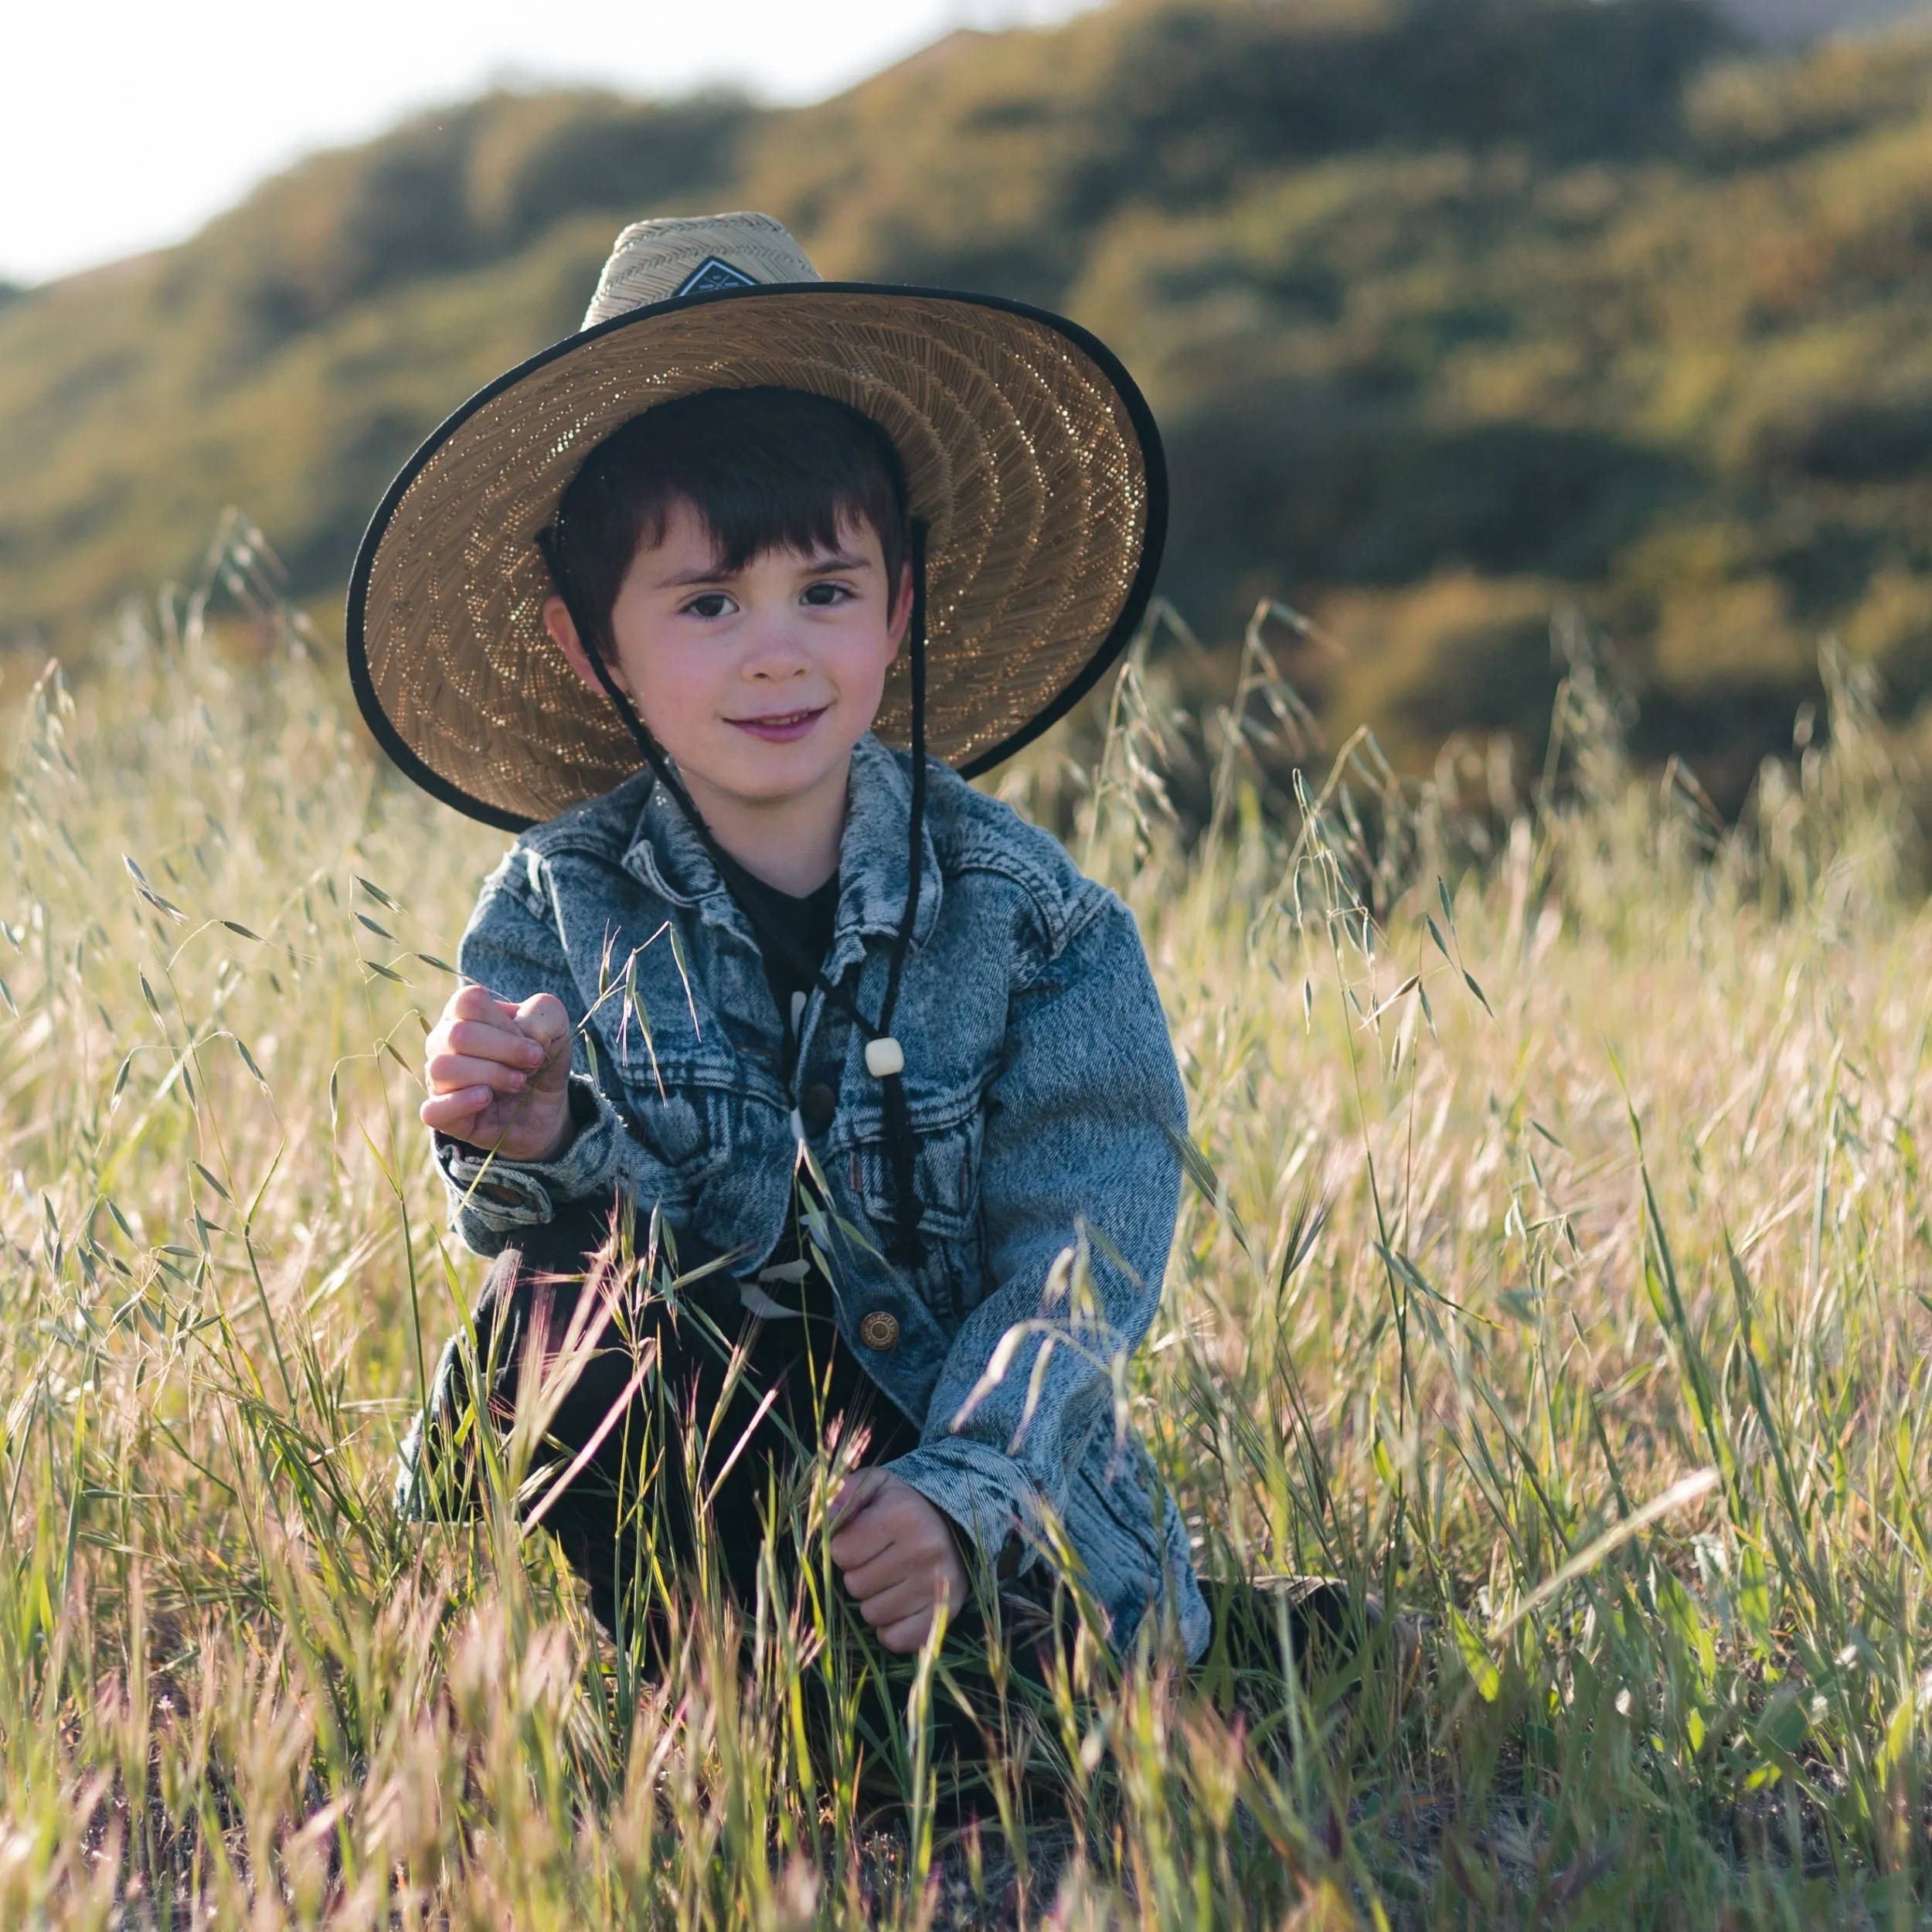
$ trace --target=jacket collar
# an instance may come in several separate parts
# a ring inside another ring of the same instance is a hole
[[[901,760],[868,733],[855,746],[852,756],[845,826],[841,842],[839,905],[826,973],[834,979],[862,954],[866,939],[896,936],[903,912],[906,883],[906,842],[910,807],[910,775]],[[682,813],[662,785],[651,786],[622,861],[627,871],[664,896],[756,947],[753,929]],[[927,943],[937,917],[943,889],[930,824],[922,828],[921,880],[913,937],[916,946]]]

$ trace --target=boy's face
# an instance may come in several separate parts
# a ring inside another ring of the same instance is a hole
[[[872,723],[910,615],[910,570],[889,585],[879,535],[864,522],[844,525],[837,548],[815,555],[782,549],[757,556],[735,573],[720,570],[713,534],[688,503],[673,504],[660,543],[641,546],[613,606],[614,672],[653,735],[677,764],[701,809],[780,806],[836,787],[842,801],[850,751]],[[601,691],[557,598],[546,604],[546,624],[580,675]]]

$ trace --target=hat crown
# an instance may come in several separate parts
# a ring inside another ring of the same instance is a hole
[[[703,216],[647,219],[628,226],[618,235],[583,319],[586,329],[632,311],[682,296],[737,286],[818,282],[821,277],[786,227],[770,216],[746,211]]]
[[[1158,435],[1133,381],[1104,348],[1072,322],[1019,304],[941,290],[824,281],[785,228],[767,215],[744,213],[634,223],[617,238],[584,328],[492,383],[434,432],[386,493],[358,555],[347,623],[350,675],[365,718],[404,772],[437,797],[488,822],[520,830],[608,790],[634,774],[638,750],[611,706],[580,683],[552,642],[542,614],[554,588],[537,540],[589,451],[653,407],[713,389],[779,386],[825,396],[871,417],[901,452],[913,512],[928,526],[925,734],[930,755],[970,774],[1007,756],[1064,713],[1114,660],[1145,609],[1165,526]],[[874,731],[888,745],[906,740],[913,697],[905,654],[887,678]]]

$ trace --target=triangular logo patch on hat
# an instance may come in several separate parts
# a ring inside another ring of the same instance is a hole
[[[708,257],[675,291],[679,298],[724,289],[756,286],[753,278],[716,257]]]

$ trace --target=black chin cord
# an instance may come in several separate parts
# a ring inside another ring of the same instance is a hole
[[[897,1005],[903,975],[915,928],[922,869],[927,766],[925,705],[926,587],[926,523],[918,520],[911,526],[912,605],[908,633],[910,711],[911,794],[909,819],[908,890],[900,924],[892,947],[879,1023],[880,1032],[889,1036]],[[893,1177],[898,1258],[906,1267],[917,1266],[921,1255],[917,1230],[917,1148],[903,1077],[903,1054],[899,1052],[896,1065],[882,1073],[882,1100]],[[872,1065],[873,1049],[868,1047],[868,1064]]]
[[[880,1081],[894,1196],[893,1258],[904,1267],[917,1267],[923,1257],[917,1229],[917,1148],[903,1080],[904,1052],[891,1031],[917,920],[923,866],[926,781],[925,661],[927,524],[917,519],[911,525],[912,602],[908,639],[911,722],[911,757],[908,886],[903,911],[888,960],[886,984],[876,1022],[868,1020],[843,984],[831,980],[791,931],[772,926],[757,910],[759,880],[719,843],[665,753],[615,679],[598,641],[586,628],[565,585],[556,526],[539,531],[536,541],[593,671],[656,781],[665,788],[752,926],[760,944],[781,955],[795,973],[812,982],[851,1019],[865,1039],[867,1069]]]

